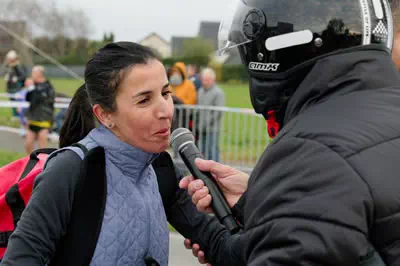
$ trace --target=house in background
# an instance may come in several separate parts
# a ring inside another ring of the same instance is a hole
[[[160,36],[160,35],[156,33],[152,33],[150,34],[140,41],[138,43],[142,45],[150,47],[157,51],[163,58],[167,58],[171,56],[171,50],[170,43]]]
[[[184,44],[187,40],[191,40],[195,38],[193,37],[185,37],[173,36],[171,39],[171,56],[174,57],[182,56],[184,49]]]
[[[214,50],[217,50],[218,46],[218,37],[220,22],[202,21],[200,24],[199,28],[198,37],[209,41],[213,44]]]
[[[171,39],[171,56],[175,57],[183,55],[184,42],[191,39],[196,38],[201,38],[210,41],[213,46],[215,52],[218,48],[218,37],[220,22],[206,21],[201,21],[199,26],[198,35],[193,37],[181,37],[173,36]],[[241,61],[240,56],[236,48],[228,51],[222,56],[217,56],[213,51],[212,55],[214,60],[220,63],[230,65],[242,65]]]
[[[197,36],[189,37],[173,36],[171,39],[171,56],[176,57],[182,56],[183,55],[184,47],[184,42],[195,38],[199,38],[204,39],[210,41],[210,43],[212,43],[214,50],[216,50],[218,46],[218,34],[220,22],[201,21],[200,24]]]

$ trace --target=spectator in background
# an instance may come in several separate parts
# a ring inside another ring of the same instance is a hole
[[[58,135],[59,134],[67,113],[67,109],[65,108],[61,108],[57,114],[55,116],[55,124],[54,133],[55,131]],[[64,99],[70,98],[67,94],[58,92],[55,92],[55,97],[66,98]]]
[[[189,80],[191,80],[195,86],[197,92],[202,86],[202,84],[200,76],[198,73],[198,68],[197,66],[193,64],[189,64],[187,68],[187,69]]]
[[[185,64],[181,62],[177,62],[174,66],[169,69],[168,74],[168,78],[170,83],[173,90],[173,94],[184,102],[184,104],[194,105],[197,101],[197,96],[196,89],[193,83],[187,77]]]
[[[14,94],[18,92],[24,85],[26,77],[26,68],[20,63],[18,55],[16,51],[12,50],[6,54],[6,64],[7,70],[5,78],[7,93]],[[12,113],[13,117],[18,117],[17,108],[12,108]],[[10,97],[10,101],[15,101],[15,97]]]
[[[196,89],[194,85],[191,81],[187,79],[187,74],[185,64],[181,62],[177,62],[168,70],[167,74],[170,84],[172,88],[172,94],[175,98],[175,102],[182,101],[184,105],[195,105],[197,101],[197,94]],[[193,122],[192,109],[181,108],[177,108],[174,114],[174,118],[173,127],[184,127],[189,129],[193,131]]]
[[[27,78],[24,83],[24,87],[21,90],[16,93],[14,99],[17,101],[25,102],[26,100],[26,96],[28,92],[34,89],[34,82],[32,78]],[[26,112],[27,108],[19,107],[21,108],[17,108],[17,112],[18,112],[21,129],[20,133],[21,137],[25,137],[28,129],[28,124],[26,118]]]
[[[29,155],[34,150],[34,144],[36,139],[38,140],[39,148],[47,148],[49,131],[52,126],[54,109],[55,95],[55,91],[51,83],[46,79],[43,66],[34,66],[32,70],[32,78],[34,82],[34,89],[27,93],[26,100],[31,103],[27,113],[28,123],[28,131],[26,137],[25,149]]]
[[[219,161],[219,134],[222,115],[222,111],[217,111],[204,109],[200,109],[199,118],[199,129],[200,139],[199,143],[201,147],[202,151],[206,158],[210,160]],[[216,85],[216,75],[213,69],[207,68],[201,72],[202,88],[201,87],[198,93],[198,105],[203,106],[210,106],[221,107],[225,106],[225,95],[222,89]]]

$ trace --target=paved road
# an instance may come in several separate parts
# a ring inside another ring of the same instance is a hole
[[[24,147],[24,139],[16,132],[14,131],[18,131],[16,128],[16,130],[3,127],[0,126],[0,149],[2,150],[9,151],[13,151],[23,153],[25,152]],[[58,143],[54,142],[50,142],[50,146],[56,148]]]
[[[183,243],[183,237],[177,234],[171,234],[170,241],[170,253],[169,266],[196,266],[200,265],[197,260],[193,257],[192,253],[184,248]],[[8,129],[0,126],[0,150],[12,151],[24,153],[24,149],[23,140],[18,133]],[[57,148],[57,142],[51,142],[49,146]]]

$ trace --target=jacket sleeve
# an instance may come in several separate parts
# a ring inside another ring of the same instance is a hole
[[[232,207],[232,213],[236,220],[242,225],[244,224],[244,208],[247,191],[246,191],[241,197],[237,203]]]
[[[48,84],[48,99],[49,103],[54,104],[55,102],[56,94],[55,90],[53,86],[49,81]]]
[[[197,94],[196,89],[192,81],[187,80],[187,86],[186,90],[187,90],[185,99],[184,100],[185,104],[194,105],[197,103]]]
[[[17,81],[20,88],[24,87],[24,82],[27,76],[27,71],[25,67],[26,66],[20,65],[16,65],[14,69],[15,75],[16,76],[18,80]]]
[[[174,164],[169,154],[165,152],[160,154],[152,164],[156,173],[158,182],[159,189],[168,221],[179,233],[193,242],[199,244],[205,253],[208,260],[215,266],[239,266],[244,265],[243,241],[240,235],[231,236],[224,226],[220,224],[216,217],[198,212],[186,191],[179,189],[178,182],[183,177],[183,173]]]
[[[368,187],[349,164],[339,155],[328,147],[314,141],[297,138],[288,138],[271,145],[264,154],[250,179],[244,211],[245,231],[244,235],[246,239],[245,250],[247,265],[253,266],[258,265],[358,265],[374,251],[368,240],[368,229],[373,219],[373,201]]]
[[[206,130],[214,126],[219,127],[221,122],[221,118],[223,113],[222,111],[212,110],[206,110],[208,111],[203,113],[205,113],[204,121],[205,119],[204,126],[205,130]],[[223,94],[222,91],[216,94],[214,100],[212,104],[213,107],[224,107],[225,105],[225,97],[224,92]]]
[[[30,101],[31,106],[36,106],[40,104],[42,104],[45,99],[45,98],[42,97],[41,94],[36,86],[35,87],[35,88],[28,92],[26,96],[26,99],[29,103]]]
[[[166,210],[168,221],[176,230],[186,238],[190,239],[192,243],[196,243],[200,245],[201,249],[205,252],[207,260],[214,266],[240,266],[245,265],[244,261],[243,244],[243,239],[240,234],[235,235],[231,235],[224,226],[220,224],[217,217],[198,212],[186,191],[180,190],[177,193],[176,201]]]
[[[69,220],[73,201],[74,191],[79,174],[80,167],[71,167],[71,165],[80,165],[81,158],[72,151],[64,151],[55,156],[48,164],[44,171],[36,178],[31,198],[23,213],[15,231],[10,237],[7,249],[1,265],[10,265],[14,266],[19,265],[42,266],[48,264],[55,252],[58,240],[65,234]]]

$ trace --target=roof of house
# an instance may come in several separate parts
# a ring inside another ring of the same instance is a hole
[[[163,42],[168,45],[169,45],[169,42],[166,40],[160,35],[155,32],[153,32],[149,34],[138,42],[139,43],[141,43],[146,40],[149,39],[149,38],[154,36],[158,38]]]
[[[180,56],[183,54],[184,48],[184,42],[187,40],[195,39],[192,37],[174,36],[171,39],[171,55],[174,56]]]
[[[217,48],[218,42],[218,34],[219,30],[220,22],[205,21],[202,21],[200,24],[198,35],[199,37],[212,41],[213,44],[215,49]]]

